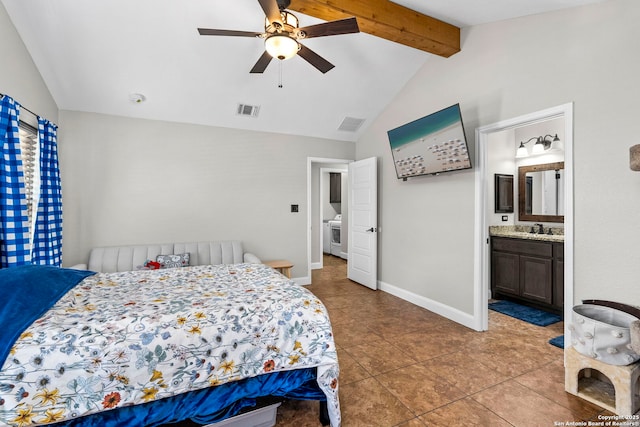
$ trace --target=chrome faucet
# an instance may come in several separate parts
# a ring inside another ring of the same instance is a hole
[[[543,224],[537,223],[533,225],[538,227],[538,234],[544,234],[544,231]]]

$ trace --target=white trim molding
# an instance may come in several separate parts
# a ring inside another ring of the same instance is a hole
[[[433,300],[406,290],[378,280],[378,290],[383,291],[423,308],[435,313],[469,328],[474,329],[474,316]]]

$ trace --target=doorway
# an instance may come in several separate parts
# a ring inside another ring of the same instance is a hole
[[[339,207],[334,203],[322,203],[323,194],[329,194],[329,173],[342,173],[346,179],[348,172],[348,164],[354,160],[346,159],[324,158],[308,158],[307,165],[307,204],[308,208],[307,229],[307,257],[308,272],[307,276],[310,280],[312,270],[323,268],[324,236],[325,227],[329,224],[324,219],[334,219],[339,212],[342,216],[342,225],[347,224],[348,212],[346,200],[341,200]],[[347,232],[346,227],[342,226],[340,232],[342,237],[341,241],[345,242],[344,249],[345,257],[347,249],[345,236]],[[326,178],[326,185],[323,178]]]
[[[347,199],[348,169],[346,164],[343,168],[332,167],[328,168],[320,167],[320,187],[318,196],[319,216],[322,222],[321,226],[322,252],[325,254],[329,254],[346,260],[348,247],[347,236],[348,201]],[[320,257],[321,267],[323,267],[325,257]],[[343,210],[345,214],[343,222]]]
[[[377,286],[377,203],[377,157],[372,157],[357,161],[338,159],[328,159],[308,158],[307,202],[308,210],[307,256],[308,274],[309,280],[313,268],[322,268],[323,241],[322,237],[323,223],[322,213],[319,207],[321,168],[337,163],[339,167],[347,164],[348,181],[343,196],[347,198],[346,205],[342,200],[341,225],[341,242],[342,248],[346,247],[346,257],[349,279],[375,290]]]
[[[476,142],[477,140],[475,182],[476,208],[475,241],[476,253],[474,263],[475,278],[474,289],[474,329],[480,331],[488,329],[488,309],[490,274],[489,231],[488,205],[489,183],[492,178],[488,165],[491,137],[501,132],[520,128],[559,118],[564,119],[565,193],[565,214],[564,231],[565,235],[564,252],[564,316],[566,320],[570,318],[573,299],[573,168],[573,104],[569,103],[489,125],[476,129]],[[565,336],[568,337],[567,322],[565,322]],[[514,140],[514,154],[516,148]]]

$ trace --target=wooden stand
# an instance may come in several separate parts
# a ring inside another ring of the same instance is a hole
[[[277,270],[288,278],[291,279],[291,269],[293,265],[290,261],[284,260],[274,260],[272,261],[268,261],[264,262],[264,264]]]
[[[627,416],[635,414],[640,408],[639,382],[640,372],[640,362],[625,366],[611,365],[578,353],[574,348],[567,348],[566,353],[565,380],[565,390],[570,393],[606,409],[618,415]]]

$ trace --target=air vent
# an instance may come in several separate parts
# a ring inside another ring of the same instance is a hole
[[[345,117],[344,119],[338,128],[338,130],[350,132],[354,132],[358,130],[363,123],[364,123],[365,119],[356,118],[350,117]]]
[[[237,114],[241,116],[253,117],[257,117],[258,116],[260,107],[259,106],[255,106],[244,104],[238,104],[237,110]]]

